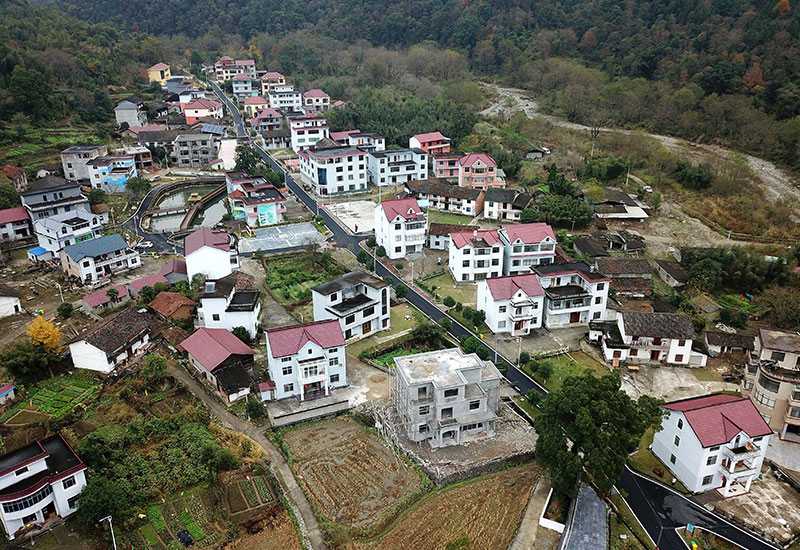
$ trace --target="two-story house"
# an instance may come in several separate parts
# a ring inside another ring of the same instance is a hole
[[[108,148],[104,145],[75,145],[60,152],[62,167],[65,178],[71,181],[88,181],[90,178],[90,171],[87,164],[91,159],[100,156],[104,156],[108,154]]]
[[[256,116],[260,111],[269,109],[269,102],[264,98],[258,95],[253,96],[244,97],[244,112],[247,116],[252,118]],[[266,129],[273,129],[271,128],[263,128]]]
[[[323,196],[358,192],[367,190],[367,153],[357,148],[348,146],[340,146],[336,147],[315,147],[299,151],[301,174],[310,180],[316,194]]]
[[[441,250],[449,250],[451,237],[451,233],[470,232],[480,229],[477,225],[442,224],[433,222],[429,224],[427,246],[432,249]]]
[[[622,312],[617,315],[616,323],[608,327],[601,340],[601,348],[605,359],[611,364],[653,362],[692,366],[703,366],[707,359],[705,355],[692,349],[694,330],[690,317],[684,314],[649,312]]]
[[[399,418],[399,423],[409,439],[414,442],[428,441],[432,448],[455,445],[494,436],[500,384],[502,377],[493,363],[481,360],[476,354],[464,354],[458,347],[406,356],[396,358],[395,403]]]
[[[291,148],[296,152],[313,147],[321,140],[329,137],[329,130],[326,119],[321,117],[311,117],[300,115],[298,116],[290,116],[288,119],[291,138]]]
[[[266,331],[266,349],[270,378],[275,384],[275,399],[295,397],[302,401],[330,395],[331,389],[347,386],[346,369],[345,342],[339,322],[334,319],[275,329]]]
[[[759,479],[762,465],[772,431],[748,398],[722,394],[714,394],[667,403],[661,407],[668,414],[662,421],[662,429],[655,433],[651,450],[689,490],[695,493],[716,489],[724,499],[748,493],[752,482]]]
[[[246,274],[239,272],[235,272],[218,279],[205,281],[202,291],[198,292],[198,299],[200,303],[197,309],[197,319],[196,326],[210,328],[222,328],[232,331],[237,327],[244,327],[249,333],[251,338],[255,338],[257,334],[261,309],[260,294],[256,288],[253,278]]]
[[[124,123],[129,127],[139,127],[147,125],[147,113],[141,98],[129,98],[121,101],[116,105],[114,111],[117,124],[121,127]]]
[[[531,329],[541,328],[543,315],[545,296],[537,275],[533,273],[521,275],[495,277],[479,281],[477,291],[477,308],[485,312],[486,316],[486,324],[493,333],[509,333],[513,336],[521,336],[528,335]]]
[[[301,111],[303,107],[302,96],[301,92],[295,90],[293,86],[289,85],[275,85],[269,91],[267,97],[271,108],[280,110],[288,113],[289,112]]]
[[[28,186],[28,183],[26,171],[21,167],[10,164],[6,164],[0,168],[0,180],[7,179],[9,183],[11,183],[18,192],[22,192],[26,190]]]
[[[261,95],[267,97],[272,89],[276,87],[285,86],[286,82],[285,78],[280,72],[268,71],[263,73],[260,77],[262,90]]]
[[[227,329],[213,328],[199,328],[179,345],[186,351],[190,363],[205,380],[230,404],[247,397],[251,392],[254,357],[255,352]]]
[[[493,277],[500,277],[503,273],[503,264],[504,248],[497,230],[475,230],[451,233],[450,237],[449,256],[448,266],[456,283],[473,282]]]
[[[86,485],[86,466],[60,433],[45,438],[0,456],[0,519],[9,539],[13,540],[27,532],[23,529],[29,525],[43,524],[50,519],[69,517],[78,509],[78,495]]]
[[[375,237],[378,245],[384,247],[388,258],[393,259],[401,258],[407,255],[422,252],[425,241],[427,222],[427,215],[420,207],[416,199],[412,198],[384,200],[375,207]]]
[[[54,176],[46,176],[31,183],[29,190],[20,194],[22,205],[27,211],[32,222],[45,218],[67,212],[73,212],[78,209],[89,210],[90,206],[87,198],[81,194],[81,184],[74,182],[69,182],[65,179]]]
[[[742,386],[743,393],[749,396],[755,406],[772,429],[778,432],[781,439],[800,443],[800,336],[795,332],[761,328],[755,341],[755,348],[751,353]]]
[[[450,152],[450,146],[451,140],[438,131],[428,133],[413,135],[409,140],[409,148],[418,148],[431,155]]]
[[[340,278],[312,287],[313,314],[315,321],[334,319],[338,321],[346,340],[366,337],[378,331],[390,328],[390,298],[391,284],[363,271],[354,271],[346,274]]]
[[[201,119],[209,117],[215,119],[219,119],[223,118],[223,107],[222,103],[216,101],[203,98],[199,98],[193,100],[186,104],[183,110],[186,120],[186,124],[191,125]]]
[[[420,149],[395,149],[370,152],[367,157],[368,163],[368,176],[370,183],[380,186],[402,184],[410,181],[426,179],[427,175],[428,154]]]
[[[74,277],[84,284],[99,280],[121,271],[141,267],[141,260],[138,252],[130,247],[119,234],[115,233],[77,243],[63,248],[59,253],[62,269],[68,277]]]
[[[418,199],[427,200],[430,208],[447,212],[451,212],[464,215],[473,216],[481,212],[484,207],[484,199],[485,191],[476,189],[459,187],[438,179],[419,180],[406,182],[406,189]]]
[[[510,275],[528,273],[537,266],[552,264],[555,257],[556,237],[552,228],[547,223],[529,223],[531,224],[505,225],[498,231],[498,235],[504,247],[503,274]]]
[[[239,73],[231,79],[232,85],[232,92],[237,101],[241,103],[247,98],[257,96],[261,93],[261,81],[244,73]]]
[[[91,370],[104,374],[108,374],[128,361],[143,354],[150,346],[153,340],[154,324],[150,315],[135,308],[129,308],[109,318],[99,321],[77,337],[69,345],[69,350],[73,364],[76,368]]]
[[[527,193],[512,189],[493,188],[486,189],[484,214],[484,218],[496,220],[520,221],[522,211],[528,207],[532,200],[532,196]]]
[[[563,264],[542,264],[533,267],[533,271],[538,275],[540,283],[545,292],[545,298],[543,323],[546,327],[551,328],[575,324],[586,324],[593,320],[604,320],[610,279],[606,278],[584,262],[574,262]]]
[[[38,261],[50,260],[58,257],[61,250],[65,247],[101,236],[102,232],[102,223],[100,218],[83,209],[75,209],[77,210],[37,220],[34,225],[34,230],[39,246],[47,252],[40,253],[37,257]]]
[[[186,236],[184,240],[184,252],[187,277],[190,282],[196,274],[201,273],[208,279],[214,280],[223,278],[239,267],[238,254],[232,237],[225,230],[213,230],[209,228],[202,227]]]
[[[138,175],[135,159],[134,155],[124,155],[122,156],[104,156],[96,157],[87,163],[90,170],[90,183],[92,188],[97,189],[102,189],[108,193],[112,193],[125,191],[127,182],[129,179]]]
[[[28,211],[22,205],[17,207],[0,210],[0,242],[5,241],[13,241],[19,239],[28,237],[32,234],[31,227],[31,222]]]
[[[181,134],[174,138],[171,157],[174,165],[181,167],[190,167],[199,168],[209,166],[213,161],[217,159],[218,151],[218,146],[217,141],[212,134],[198,133],[193,133],[189,134]]]
[[[504,179],[500,174],[496,161],[489,155],[485,153],[470,153],[459,159],[459,170],[458,185],[464,187],[471,187],[479,189],[487,189],[493,187],[505,187],[506,183]]]
[[[303,100],[303,104],[306,108],[310,108],[317,112],[329,109],[331,104],[330,96],[320,89],[310,89],[302,94]]]
[[[148,81],[152,83],[156,83],[163,87],[167,86],[167,81],[172,78],[170,66],[162,62],[160,62],[147,69]]]

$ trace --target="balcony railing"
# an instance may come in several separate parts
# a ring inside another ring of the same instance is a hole
[[[750,443],[745,444],[745,445],[733,448],[729,447],[722,447],[722,454],[734,461],[749,460],[759,457],[761,452],[761,448]]]
[[[664,350],[669,349],[670,345],[668,340],[657,343],[651,340],[635,340],[631,342],[630,346],[636,348],[641,348],[660,349]]]
[[[722,474],[728,477],[738,478],[753,475],[754,475],[759,471],[754,466],[745,464],[747,463],[736,464],[732,470],[721,462],[719,469]]]
[[[522,320],[531,319],[534,315],[534,311],[525,309],[521,312],[517,312],[516,310],[512,310],[509,317],[513,320]]]

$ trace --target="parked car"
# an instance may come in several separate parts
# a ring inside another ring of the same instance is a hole
[[[153,245],[154,244],[150,241],[142,241],[136,245],[136,248],[151,248]]]

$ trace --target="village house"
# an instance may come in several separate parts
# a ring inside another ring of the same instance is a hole
[[[493,363],[481,360],[476,354],[464,354],[459,348],[454,348],[400,357],[396,357],[395,402],[402,430],[412,442],[428,441],[432,449],[460,444],[493,436],[495,432],[501,375]]]
[[[0,405],[4,405],[10,403],[15,399],[16,395],[16,386],[11,383],[7,383],[0,386]]]
[[[257,113],[261,111],[269,108],[269,101],[258,95],[253,96],[249,96],[244,99],[244,111],[247,116],[252,118],[256,117]],[[275,114],[280,116],[276,111]]]
[[[448,266],[455,283],[475,282],[491,277],[500,277],[503,273],[503,265],[504,247],[496,230],[475,230],[455,232],[450,235],[449,258]]]
[[[22,312],[23,310],[20,300],[21,296],[19,292],[10,286],[0,281],[0,318],[15,315]]]
[[[81,185],[55,176],[47,176],[30,183],[29,190],[20,194],[22,205],[28,212],[30,218],[33,223],[40,219],[79,209],[89,210],[89,200],[81,194]]]
[[[432,173],[434,177],[458,182],[457,181],[459,176],[459,160],[465,156],[464,153],[454,151],[431,154]]]
[[[311,323],[274,329],[266,331],[266,346],[269,374],[275,385],[275,399],[297,397],[300,402],[330,395],[332,389],[347,386],[345,347],[345,342],[339,322],[335,320],[328,320]]]
[[[268,71],[260,76],[260,78],[262,89],[261,96],[268,97],[269,93],[273,88],[278,87],[285,86],[286,82],[285,77],[281,73]]]
[[[157,83],[163,87],[167,87],[167,81],[172,78],[170,66],[162,62],[160,62],[147,69],[148,81],[152,83]]]
[[[271,108],[281,110],[285,112],[294,112],[302,110],[303,105],[301,92],[295,90],[293,86],[289,85],[278,85],[271,88],[268,93],[269,105]]]
[[[51,519],[68,517],[78,509],[78,495],[86,485],[86,466],[59,432],[51,436],[4,454],[0,458],[0,502],[2,506],[0,517],[8,538],[12,541],[23,532],[23,528],[29,525],[41,525]]]
[[[420,207],[416,199],[412,198],[384,200],[375,207],[375,237],[379,246],[383,246],[389,259],[396,259],[404,257],[408,254],[421,253],[424,245],[427,222],[427,215]]]
[[[631,254],[640,254],[645,250],[646,246],[643,237],[637,232],[627,230],[623,230],[617,233],[602,231],[595,231],[591,236],[602,242],[603,246],[611,250],[619,250]]]
[[[99,217],[82,208],[76,210],[37,220],[34,225],[34,232],[38,240],[38,244],[45,252],[39,251],[34,261],[44,261],[58,258],[61,250],[67,246],[92,239],[102,235],[102,222]]]
[[[755,336],[746,334],[740,334],[717,331],[706,331],[704,334],[704,342],[711,357],[722,354],[730,354],[734,352],[739,352],[747,355],[755,349]]]
[[[155,131],[146,130],[138,133],[136,140],[138,145],[149,148],[164,148],[168,153],[172,154],[175,140],[181,132],[178,130],[153,130]]]
[[[299,152],[301,174],[310,180],[316,194],[325,196],[363,191],[367,189],[367,169],[366,152],[352,146],[339,146],[337,147],[315,147],[303,150]]]
[[[20,167],[9,164],[5,164],[0,170],[0,179],[7,179],[14,187],[19,192],[26,191],[28,184],[26,171]]]
[[[221,279],[239,267],[238,255],[232,238],[225,230],[213,230],[209,228],[203,227],[186,236],[184,240],[184,253],[188,280],[191,281],[197,273],[203,274],[206,279]]]
[[[171,156],[174,165],[181,167],[190,167],[199,168],[209,166],[217,159],[218,151],[218,145],[216,140],[212,135],[200,133],[192,133],[190,134],[180,134],[175,138]]]
[[[557,240],[553,230],[547,223],[532,223],[528,224],[505,225],[497,232],[503,247],[502,274],[511,275],[528,273],[537,266],[552,264],[555,258]]]
[[[60,153],[63,172],[67,180],[81,182],[90,180],[90,169],[87,164],[92,159],[99,156],[104,156],[108,154],[108,148],[104,145],[75,145],[64,150]]]
[[[742,386],[743,394],[749,396],[758,411],[771,428],[779,433],[780,439],[800,443],[800,335],[796,332],[761,328],[755,341],[755,349],[750,355]]]
[[[668,415],[662,421],[662,429],[655,434],[651,450],[691,492],[697,493],[715,489],[724,499],[748,493],[752,482],[759,479],[770,436],[772,432],[752,403],[746,398],[722,394],[715,394],[666,403],[661,407]]]
[[[334,280],[312,287],[313,316],[315,321],[333,319],[338,321],[345,339],[356,338],[360,339],[379,331],[390,329],[390,297],[391,287],[390,283],[362,271],[354,271]]]
[[[653,287],[652,280],[652,268],[648,260],[644,258],[595,258],[594,263],[600,272],[611,279],[611,285],[619,295],[636,298],[641,298],[652,294]]]
[[[154,328],[150,315],[133,308],[129,308],[111,317],[99,321],[77,337],[68,346],[74,367],[98,372],[102,374],[108,374],[135,357],[142,355],[152,344]]]
[[[216,80],[222,82],[230,79],[240,74],[244,74],[252,78],[256,78],[256,72],[255,61],[250,59],[240,60],[235,60],[228,56],[223,56],[214,64],[214,68]]]
[[[395,149],[370,152],[367,157],[369,183],[380,186],[402,184],[410,181],[426,179],[427,175],[428,154],[419,149]]]
[[[131,299],[127,286],[122,284],[110,286],[105,286],[98,290],[82,298],[82,309],[87,312],[98,312],[110,307],[114,308],[130,301]]]
[[[415,148],[420,149],[430,155],[434,155],[442,153],[449,153],[451,140],[437,131],[428,133],[414,135],[409,140],[409,148]]]
[[[648,206],[631,195],[616,188],[604,188],[605,194],[602,200],[594,203],[594,210],[596,217],[603,219],[637,221],[643,221],[648,218]]]
[[[320,89],[310,89],[302,94],[303,104],[305,107],[310,108],[317,112],[326,110],[330,108],[330,96]]]
[[[270,108],[260,108],[249,121],[252,128],[258,132],[272,131],[279,129],[283,121],[283,117],[277,110]],[[251,98],[257,100],[258,98]]]
[[[68,277],[74,277],[84,284],[99,280],[121,271],[141,267],[141,260],[138,252],[131,248],[119,234],[115,233],[77,243],[63,248],[59,253],[62,269]]]
[[[257,334],[261,309],[260,296],[252,277],[248,275],[237,271],[216,280],[206,280],[202,290],[197,293],[200,304],[197,309],[196,327],[223,328],[232,331],[237,327],[242,327],[247,330],[251,338],[255,338]]]
[[[127,182],[130,178],[139,176],[136,166],[134,156],[104,156],[96,157],[87,163],[90,170],[90,183],[92,188],[97,189],[101,189],[108,193],[112,193],[125,191]]]
[[[585,262],[573,262],[564,264],[542,264],[533,267],[533,271],[538,275],[540,283],[545,292],[545,299],[543,323],[547,328],[555,328],[568,325],[583,324],[604,319],[610,280],[597,272]]]
[[[187,105],[194,101],[201,99],[205,100],[207,99],[206,94],[203,90],[200,90],[193,87],[189,87],[191,88],[181,90],[178,94],[178,106],[180,111],[183,112]]]
[[[157,283],[161,283],[165,288],[168,283],[166,279],[162,274],[157,272],[136,279],[126,284],[126,287],[132,299],[138,299],[142,291],[146,286],[154,289]]]
[[[609,257],[610,255],[600,240],[590,236],[581,236],[573,241],[572,247],[579,256],[583,256],[591,260],[604,257]]]
[[[344,145],[347,145],[358,148],[368,153],[385,150],[385,137],[373,132],[363,132],[359,130],[331,133],[330,138]]]
[[[31,223],[28,211],[22,206],[18,206],[12,208],[0,210],[0,241],[12,241],[25,238],[31,236]]]
[[[504,188],[506,183],[499,173],[496,162],[490,155],[483,153],[470,153],[459,159],[459,169],[458,184],[462,187],[471,187],[479,189],[486,189],[494,187]]]
[[[230,404],[247,397],[251,393],[254,351],[228,330],[217,328],[200,328],[179,344],[187,353],[191,365],[197,370],[198,374],[212,386]]]
[[[195,304],[193,300],[178,292],[163,291],[158,293],[154,299],[147,305],[165,319],[173,321],[187,321],[191,319]]]
[[[450,242],[450,236],[452,233],[465,232],[471,232],[480,229],[478,226],[468,225],[430,223],[428,229],[428,237],[427,246],[432,249],[441,250],[449,250]]]
[[[126,124],[129,127],[137,127],[146,126],[148,122],[147,113],[142,99],[134,96],[129,97],[131,98],[124,99],[116,105],[114,111],[117,124],[121,127]]]
[[[240,103],[244,102],[246,98],[258,96],[261,92],[261,84],[259,80],[244,73],[240,73],[232,78],[232,92],[236,100]]]
[[[329,130],[326,119],[318,117],[301,116],[290,116],[288,119],[291,138],[291,148],[297,152],[313,147],[321,140],[329,137]]]
[[[153,161],[152,152],[146,147],[134,145],[127,145],[115,150],[114,155],[118,157],[132,156],[134,159],[134,163],[139,176],[142,171],[153,169]]]
[[[442,211],[471,216],[475,216],[483,210],[485,191],[475,189],[459,187],[438,179],[424,179],[417,181],[410,181],[406,183],[406,188],[409,193],[414,195],[418,200],[427,200],[430,208]]]
[[[203,98],[199,98],[191,101],[185,105],[183,112],[186,118],[186,122],[189,126],[201,119],[208,117],[216,119],[223,119],[223,107],[222,103],[216,101]]]
[[[678,262],[665,260],[655,260],[655,267],[657,275],[672,288],[681,288],[687,284],[690,278],[688,273]]]
[[[269,150],[286,149],[291,147],[291,134],[289,129],[277,129],[275,130],[261,131],[261,135],[264,144],[264,148]]]
[[[510,333],[513,337],[528,335],[531,329],[541,328],[543,315],[545,296],[537,275],[533,273],[529,274],[497,277],[479,281],[477,291],[477,309],[484,311],[486,315],[486,324],[493,333]]]
[[[256,227],[272,225],[282,222],[286,209],[285,205],[286,199],[273,185],[268,183],[262,178],[250,178],[242,171],[230,171],[225,173],[228,190],[228,199],[234,219],[244,219],[249,227]]]
[[[184,281],[188,279],[187,274],[187,269],[185,260],[177,258],[173,258],[162,264],[159,271],[167,280],[168,284],[172,285],[180,281]]]
[[[693,349],[694,328],[690,317],[684,314],[647,312],[626,312],[618,313],[617,319],[604,329],[604,334],[599,338],[603,355],[606,361],[618,365],[624,362],[633,363],[662,363],[675,365],[704,366],[707,359],[706,355]]]
[[[488,219],[499,220],[520,221],[522,211],[528,207],[533,198],[530,194],[511,189],[493,188],[485,190],[485,197],[484,218]]]

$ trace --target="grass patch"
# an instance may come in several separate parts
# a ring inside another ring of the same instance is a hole
[[[633,533],[621,519],[615,513],[610,521],[611,541],[611,549],[616,550],[646,550],[646,547],[637,539]],[[622,535],[626,539],[621,539]]]
[[[652,444],[654,436],[654,430],[651,426],[645,433],[640,441],[638,449],[634,454],[629,457],[628,461],[632,468],[646,476],[669,485],[673,476],[669,469],[649,448]],[[684,494],[689,494],[687,488],[678,480],[672,487]],[[656,467],[664,471],[663,477],[657,476],[653,471]]]
[[[311,288],[317,285],[339,277],[343,273],[329,255],[314,253],[303,253],[301,254],[265,260],[264,265],[267,274],[266,283],[280,303],[286,306],[294,306],[311,301]]]
[[[409,349],[396,349],[380,355],[371,360],[388,368],[394,368],[395,365],[394,358],[408,355],[412,355],[423,352],[421,350],[413,348]]]
[[[462,304],[477,304],[477,285],[473,284],[461,285],[456,285],[449,271],[445,273],[436,277],[426,280],[425,283],[428,287],[436,286],[435,292],[443,299],[449,295]]]
[[[706,367],[694,368],[694,367],[690,369],[692,373],[698,381],[703,382],[723,382],[723,379],[721,375],[715,371]]]
[[[513,401],[529,415],[532,419],[541,414],[541,410],[535,407],[523,396],[513,396]]]
[[[165,533],[167,529],[163,518],[160,511],[157,506],[153,505],[146,509],[147,516],[149,521],[158,533]]]
[[[695,542],[701,550],[741,550],[742,547],[726,540],[714,534],[695,527],[694,532],[690,533],[684,528],[678,531],[681,537],[691,546],[691,542]]]
[[[474,217],[447,212],[440,213],[433,213],[430,218],[431,223],[451,224],[462,225],[468,225],[473,221]]]
[[[356,357],[364,350],[376,346],[375,339],[379,338],[388,342],[395,336],[413,328],[424,320],[424,316],[415,308],[408,303],[402,303],[391,307],[390,312],[390,329],[385,331],[381,331],[370,337],[362,339],[346,346],[347,353]]]
[[[641,542],[633,546],[619,546],[620,550],[638,549],[643,547],[647,550],[655,550],[655,546],[651,543],[649,538],[644,530],[620,494],[615,494],[608,497],[615,506],[618,512],[612,524],[612,535],[614,532],[614,525],[619,519],[627,528],[627,530]],[[620,540],[617,535],[616,540]],[[612,548],[614,548],[612,540]]]
[[[159,540],[153,528],[150,524],[146,524],[140,527],[140,531],[146,542],[150,547],[155,547],[159,545]]]
[[[599,377],[609,374],[608,368],[604,365],[596,361],[584,353],[579,352],[572,354],[565,354],[536,360],[540,363],[548,363],[552,366],[553,371],[546,381],[543,379],[527,365],[523,369],[526,373],[548,389],[549,392],[554,392],[561,388],[565,379],[571,376],[579,376],[587,372],[591,373],[595,376]]]

